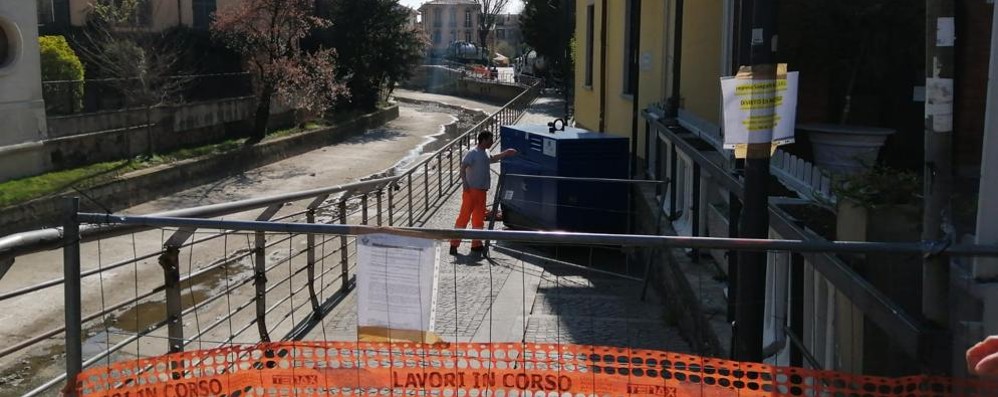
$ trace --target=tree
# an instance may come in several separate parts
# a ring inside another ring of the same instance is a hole
[[[85,70],[78,56],[63,36],[41,36],[39,39],[42,81],[59,81],[70,82],[56,85],[43,85],[48,110],[60,113],[71,113],[82,108],[82,104],[84,91],[83,82],[85,75]]]
[[[154,124],[151,116],[153,109],[175,98],[189,83],[188,79],[181,77],[179,62],[183,54],[184,43],[166,32],[155,32],[149,29],[154,11],[152,0],[93,0],[87,15],[87,25],[78,38],[78,47],[83,57],[100,77],[109,78],[104,83],[121,94],[126,108],[141,108],[145,109],[147,150],[149,155],[155,153],[155,141],[152,134]]]
[[[272,100],[276,98],[314,115],[321,115],[339,97],[347,93],[336,77],[335,52],[330,49],[303,50],[300,43],[314,30],[329,26],[329,21],[314,15],[313,0],[246,0],[217,11],[211,27],[214,36],[228,47],[242,54],[255,80],[258,100],[252,137],[256,141],[262,140],[267,132]]]
[[[573,33],[575,29],[575,0],[525,0],[524,8],[520,17],[521,30],[524,42],[536,51],[539,56],[543,57],[549,66],[547,70],[550,76],[561,82],[566,101],[566,118],[571,94],[574,84],[574,65],[575,45]]]
[[[479,43],[484,52],[485,60],[491,59],[491,55],[488,51],[487,39],[489,35],[494,29],[497,23],[498,18],[502,14],[510,0],[475,0],[477,4],[481,7],[481,12],[478,31]]]
[[[574,66],[572,60],[572,43],[574,28],[574,1],[558,0],[525,0],[524,8],[520,17],[521,30],[524,42],[533,49],[548,62],[551,67],[549,69],[559,74],[564,78],[572,74]]]
[[[423,59],[429,42],[422,31],[408,24],[410,11],[395,0],[361,0],[341,1],[337,0],[321,2],[323,13],[332,23],[332,27],[323,29],[317,35],[317,43],[335,49],[339,55],[338,76],[345,81],[351,94],[349,102],[343,102],[340,106],[371,110],[386,95],[390,94],[397,83],[408,79]]]

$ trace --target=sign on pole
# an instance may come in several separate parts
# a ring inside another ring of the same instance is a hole
[[[777,69],[776,80],[754,78],[751,67],[743,67],[737,76],[720,78],[724,108],[724,148],[736,150],[736,156],[743,159],[746,146],[753,144],[771,144],[775,146],[793,143],[796,120],[796,110],[798,99],[798,72],[786,72],[786,64],[780,64]]]

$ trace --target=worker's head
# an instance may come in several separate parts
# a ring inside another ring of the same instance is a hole
[[[494,136],[492,132],[487,130],[484,130],[478,134],[477,141],[479,146],[486,147],[491,147],[494,142]]]

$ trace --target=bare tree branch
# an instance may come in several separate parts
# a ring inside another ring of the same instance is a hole
[[[481,7],[481,19],[479,22],[479,36],[480,44],[484,51],[487,47],[487,41],[489,33],[493,31],[497,23],[498,18],[505,10],[511,0],[475,0],[477,4]],[[490,54],[486,53],[487,57],[491,58]]]

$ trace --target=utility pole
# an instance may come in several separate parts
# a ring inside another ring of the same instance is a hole
[[[925,148],[924,171],[924,205],[922,239],[928,242],[937,242],[955,238],[945,230],[950,222],[950,200],[952,192],[952,154],[954,71],[955,39],[955,9],[953,0],[926,0],[926,108],[924,144]],[[923,265],[923,282],[922,311],[927,319],[940,326],[948,325],[948,285],[949,281],[948,258],[944,255],[926,256]]]
[[[761,362],[763,358],[763,338],[767,252],[740,252],[738,262],[736,297],[736,311],[734,327],[735,342],[733,359],[740,361]],[[768,192],[771,144],[748,145],[745,163],[744,196],[744,210],[741,217],[740,238],[768,239],[769,235]],[[741,12],[744,17],[751,16],[751,34],[743,38],[750,40],[750,61],[753,79],[777,81],[775,61],[778,7],[778,0],[743,0]],[[742,18],[743,23],[750,19]],[[752,133],[766,133],[761,131]]]

